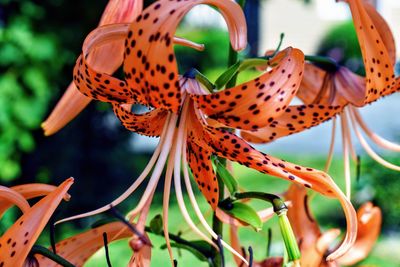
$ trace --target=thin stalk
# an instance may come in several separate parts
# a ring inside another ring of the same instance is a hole
[[[34,245],[31,250],[31,253],[32,255],[37,254],[43,255],[45,257],[50,259],[60,265],[64,267],[75,267],[74,265],[62,257],[54,253],[46,248],[42,246],[36,245]]]
[[[238,59],[238,52],[233,49],[231,45],[229,46],[228,63],[228,67],[229,67],[236,63]],[[230,88],[235,86],[236,85],[237,75],[237,74],[233,76],[231,80],[227,83],[226,88]],[[246,1],[247,0],[238,0],[237,2],[241,7],[243,9],[245,5]]]

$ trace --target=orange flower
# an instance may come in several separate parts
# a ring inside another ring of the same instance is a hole
[[[246,45],[246,28],[245,19],[241,9],[234,1],[200,0],[186,1],[159,1],[145,9],[132,24],[114,24],[98,28],[89,35],[83,46],[83,54],[78,58],[74,71],[74,80],[78,89],[85,95],[98,100],[111,103],[115,113],[127,129],[148,136],[160,136],[160,142],[149,163],[143,172],[128,190],[110,204],[117,205],[136,190],[153,169],[148,185],[138,205],[130,214],[131,221],[139,215],[137,227],[143,231],[144,225],[154,192],[167,161],[163,206],[164,230],[170,254],[172,258],[167,229],[170,188],[173,177],[178,204],[185,219],[191,228],[204,239],[214,245],[210,238],[197,228],[188,214],[182,194],[180,169],[183,165],[184,181],[192,205],[200,221],[208,233],[216,240],[217,236],[205,220],[197,204],[191,187],[187,165],[189,165],[203,194],[214,210],[217,206],[220,188],[210,159],[213,154],[268,174],[300,184],[327,196],[338,198],[346,214],[348,226],[348,233],[341,247],[330,257],[335,258],[347,251],[355,239],[356,227],[355,223],[356,217],[353,207],[328,175],[320,171],[299,166],[257,151],[234,133],[223,128],[253,130],[266,126],[265,116],[275,118],[283,114],[285,109],[299,88],[303,72],[304,56],[300,50],[288,47],[271,60],[275,67],[252,81],[218,92],[211,93],[189,74],[179,76],[173,46],[173,37],[179,22],[192,7],[199,4],[209,4],[217,7],[227,22],[232,46],[235,50],[242,50]],[[87,60],[93,50],[101,46],[119,40],[125,44],[123,65],[125,80],[120,80],[93,67]],[[132,104],[142,104],[152,108],[148,113],[136,114],[131,111]],[[93,215],[109,209],[109,205],[94,211],[68,218],[62,221]],[[224,242],[221,243],[239,257],[242,257]],[[195,47],[197,45],[184,41],[183,43]]]
[[[293,230],[298,241],[298,244],[302,254],[301,261],[301,265],[312,267],[325,266],[327,263],[324,258],[325,253],[328,251],[330,246],[339,235],[340,229],[330,229],[322,234],[317,222],[313,216],[309,204],[309,200],[305,189],[296,185],[291,185],[286,194],[286,200],[291,202],[292,206],[289,209],[288,216],[293,226]],[[360,207],[357,212],[358,224],[358,228],[357,239],[351,249],[341,257],[334,262],[330,262],[329,264],[349,265],[353,265],[367,257],[379,235],[381,226],[381,212],[379,207],[374,207],[369,201]]]
[[[90,103],[91,99],[78,92],[74,83],[72,81],[53,111],[42,125],[45,135],[52,135],[72,120]],[[110,0],[103,14],[99,24],[101,26],[113,23],[128,23],[134,20],[139,15],[142,10],[143,0]],[[110,74],[114,73],[119,68],[122,63],[123,44],[119,42],[110,42],[108,45],[95,49],[87,59],[90,64],[98,70]],[[109,57],[110,54],[121,55],[121,57]]]
[[[383,148],[395,151],[400,151],[400,146],[384,139],[371,131],[362,119],[357,107],[362,107],[380,98],[394,93],[400,90],[400,79],[394,77],[395,49],[394,39],[386,22],[371,5],[360,0],[348,0],[362,52],[366,71],[366,78],[360,77],[344,67],[331,65],[325,69],[309,64],[305,64],[305,74],[300,88],[296,95],[304,102],[304,105],[291,106],[287,108],[285,113],[277,119],[271,119],[269,126],[253,131],[242,132],[242,136],[249,141],[258,143],[274,141],[278,138],[296,133],[317,125],[323,122],[333,118],[332,141],[325,171],[329,169],[333,151],[334,139],[334,134],[336,126],[335,116],[340,114],[342,130],[345,176],[346,182],[346,195],[350,199],[350,176],[349,153],[356,162],[357,157],[352,146],[350,130],[352,125],[357,137],[367,153],[379,163],[388,168],[400,171],[400,167],[386,161],[373,151],[363,136],[359,128],[374,142]]]
[[[0,266],[22,266],[28,254],[45,226],[53,213],[61,201],[66,195],[67,191],[73,183],[73,178],[70,178],[65,181],[56,189],[43,198],[32,207],[26,210],[22,216],[0,237],[0,246],[1,250],[0,257]]]

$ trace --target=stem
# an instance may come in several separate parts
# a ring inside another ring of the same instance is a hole
[[[60,265],[64,267],[75,267],[74,265],[65,259],[60,256],[56,254],[55,254],[46,248],[42,246],[36,245],[34,245],[31,250],[32,255],[37,254],[39,254],[45,256],[45,257],[50,259]]]
[[[263,200],[268,202],[272,204],[275,213],[279,213],[282,210],[287,210],[287,207],[284,202],[281,198],[275,195],[261,192],[248,191],[250,192],[236,193],[234,197],[237,199],[244,199],[253,198]]]
[[[236,63],[238,58],[238,52],[233,49],[231,45],[229,46],[228,63],[228,67],[229,67]],[[236,85],[237,75],[236,73],[228,83],[227,82],[226,88],[230,88],[235,86]],[[240,6],[243,9],[245,5],[246,1],[247,0],[238,0],[237,2]]]

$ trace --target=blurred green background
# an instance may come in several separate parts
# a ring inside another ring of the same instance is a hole
[[[110,202],[128,187],[140,172],[149,158],[150,152],[137,151],[134,137],[120,125],[107,104],[92,103],[70,124],[54,136],[44,138],[40,125],[65,90],[72,77],[71,71],[86,35],[95,28],[107,1],[25,0],[0,0],[0,184],[8,186],[25,183],[38,182],[58,184],[70,175],[76,178],[75,183],[70,192],[72,196],[71,202],[63,204],[55,217],[61,218],[96,208]],[[393,244],[399,244],[398,238],[400,219],[400,174],[387,170],[363,155],[360,178],[354,185],[354,202],[356,206],[369,199],[381,207],[383,212],[383,234],[372,254],[363,264],[369,263],[378,266],[396,266],[400,261],[399,255],[389,252]],[[205,52],[196,52],[180,47],[176,49],[182,71],[194,66],[213,80],[226,69],[228,45],[228,33],[216,28],[191,28],[187,23],[179,31],[179,35],[206,45]],[[343,49],[343,58],[337,59],[342,64],[351,63],[352,70],[362,73],[362,62],[352,23],[343,23],[321,38],[321,44],[318,53],[326,55],[333,49]],[[256,233],[250,229],[241,229],[244,246],[253,246],[256,259],[262,259],[266,254],[267,228],[273,228],[272,255],[282,255],[283,249],[277,225],[277,221],[273,219],[264,226],[263,231]],[[287,183],[236,165],[236,174],[242,187],[270,192],[284,192]],[[312,203],[314,212],[325,230],[334,227],[345,228],[344,219],[339,206],[335,201],[316,196]],[[57,238],[61,239],[87,228],[102,215],[97,217],[57,226]],[[275,155],[300,164],[323,169],[325,158],[305,153],[289,155]],[[111,258],[115,266],[121,266],[128,261],[131,251],[124,240],[111,245]],[[186,232],[187,227],[182,221],[174,198],[172,198],[170,222],[171,232],[183,231],[185,237],[194,238],[193,234]],[[154,266],[164,266],[168,261],[167,252],[157,248],[164,243],[162,238],[154,237]],[[0,223],[2,233],[19,214],[16,209],[11,209]],[[330,174],[334,177],[342,177],[342,161],[339,157],[334,159]],[[140,190],[120,206],[120,211],[127,211],[134,206],[140,195]],[[104,252],[100,250],[87,266],[105,266]],[[198,259],[183,251],[182,256],[178,258],[179,266],[185,266]],[[161,212],[161,189],[152,206],[152,216]],[[250,71],[240,76],[240,80],[247,80],[257,74]],[[199,194],[202,210],[207,213],[208,207]],[[48,235],[44,234],[39,242],[48,246]],[[399,164],[399,157],[388,154],[388,159]],[[257,47],[257,34],[253,34],[251,47]],[[343,188],[343,183],[340,178],[337,183]]]

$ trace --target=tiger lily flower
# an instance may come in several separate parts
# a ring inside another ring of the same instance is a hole
[[[92,255],[102,247],[104,246],[103,234],[105,233],[109,242],[117,241],[118,240],[131,237],[132,233],[124,223],[120,222],[113,222],[89,230],[85,232],[72,236],[57,243],[56,248],[57,254],[67,260],[75,266],[83,266]],[[55,267],[59,265],[51,260],[43,256],[35,255],[40,266]]]
[[[392,94],[400,90],[400,78],[395,78],[393,65],[395,64],[395,47],[394,40],[388,25],[372,5],[360,0],[348,0],[362,52],[366,71],[366,77],[361,77],[353,73],[345,67],[336,65],[323,68],[309,64],[305,64],[305,72],[300,89],[298,90],[297,95],[304,103],[304,105],[288,106],[285,114],[277,119],[271,119],[269,126],[253,131],[246,131],[241,134],[246,140],[257,143],[269,142],[281,137],[296,133],[317,125],[323,122],[333,118],[332,136],[330,149],[325,171],[329,169],[334,147],[336,122],[335,116],[340,114],[343,140],[344,168],[346,184],[346,196],[350,198],[351,187],[350,176],[350,154],[356,162],[357,158],[352,145],[350,130],[352,126],[358,139],[367,153],[378,162],[389,169],[400,171],[400,167],[386,161],[377,154],[369,145],[363,136],[361,130],[375,143],[380,147],[394,151],[400,152],[400,145],[390,142],[371,131],[359,114],[358,109],[377,100],[382,97]]]
[[[242,50],[246,45],[246,27],[244,15],[240,7],[232,0],[205,0],[167,1],[163,0],[154,3],[147,8],[131,24],[116,24],[100,27],[93,31],[85,41],[82,54],[78,59],[74,69],[74,80],[77,88],[85,95],[91,98],[112,104],[114,112],[127,129],[143,135],[160,137],[159,144],[145,169],[128,190],[109,205],[90,212],[65,219],[59,222],[90,216],[108,210],[111,205],[115,206],[131,195],[152,171],[147,187],[139,203],[129,214],[131,220],[139,216],[137,226],[142,232],[155,189],[165,166],[166,170],[163,205],[164,232],[171,259],[173,259],[168,234],[168,207],[171,183],[173,179],[179,206],[184,218],[194,232],[214,246],[213,241],[195,225],[190,217],[183,199],[180,170],[183,166],[183,179],[192,205],[198,218],[208,233],[216,240],[218,236],[207,223],[198,206],[190,182],[188,164],[200,189],[210,205],[215,211],[219,201],[219,189],[217,180],[210,157],[216,155],[268,174],[293,182],[314,190],[326,196],[338,198],[345,212],[348,228],[346,237],[340,248],[329,257],[334,259],[344,254],[355,240],[356,226],[356,214],[351,204],[328,175],[320,171],[296,165],[259,152],[226,128],[235,129],[254,130],[266,125],[265,116],[277,117],[282,114],[299,87],[303,72],[304,56],[300,50],[293,48],[287,48],[270,61],[274,63],[274,68],[255,79],[240,85],[217,92],[210,92],[190,75],[179,76],[173,45],[173,37],[180,20],[194,5],[207,4],[217,7],[227,22],[232,47],[236,50]],[[125,44],[123,65],[125,80],[118,79],[91,66],[87,59],[94,48],[119,40]],[[130,107],[135,104],[147,105],[151,110],[142,114],[134,114]],[[240,254],[222,241],[223,245],[236,255],[246,261]]]
[[[287,201],[291,201],[292,205],[289,209],[288,216],[293,226],[293,230],[298,241],[298,244],[302,254],[301,261],[302,266],[316,267],[323,266],[330,266],[353,265],[366,258],[376,242],[380,232],[382,217],[379,207],[374,207],[372,203],[368,202],[364,204],[358,209],[357,214],[358,231],[356,241],[350,250],[341,257],[334,261],[327,263],[324,258],[325,253],[328,251],[330,246],[339,235],[340,229],[331,229],[322,233],[317,222],[313,216],[309,204],[309,200],[305,189],[296,185],[291,185],[285,195]]]
[[[46,136],[54,134],[68,123],[74,118],[91,102],[91,98],[89,98],[80,93],[73,82],[71,82],[66,91],[48,118],[42,123],[42,127]],[[140,13],[143,7],[143,0],[110,0],[105,9],[100,21],[99,26],[115,23],[128,23],[134,20]],[[110,74],[114,73],[119,68],[122,63],[122,57],[108,57],[112,54],[117,55],[122,55],[124,47],[122,43],[118,42],[110,42],[107,46],[99,47],[89,55],[87,61],[98,70]]]
[[[65,197],[68,190],[73,182],[73,178],[69,178],[53,191],[43,198],[33,206],[25,211],[23,215],[0,237],[0,247],[1,251],[0,256],[0,266],[23,266],[24,263],[31,249],[53,213],[63,198]]]

